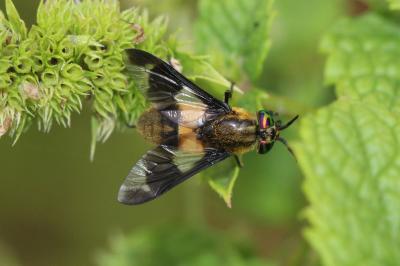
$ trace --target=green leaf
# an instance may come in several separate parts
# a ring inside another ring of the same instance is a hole
[[[199,3],[199,18],[196,27],[197,42],[199,50],[213,56],[214,60],[212,63],[219,69],[224,69],[223,73],[237,80],[239,79],[241,69],[245,70],[247,74],[253,81],[257,79],[262,71],[263,65],[270,47],[270,43],[269,36],[271,23],[274,16],[272,9],[272,0],[243,1],[241,0],[225,0],[221,1],[207,0],[201,0]]]
[[[400,260],[400,215],[398,211],[400,207],[400,184],[398,176],[400,169],[400,118],[398,114],[400,110],[399,83],[400,66],[397,59],[400,52],[397,44],[400,40],[400,32],[397,26],[376,15],[369,15],[350,20],[340,21],[324,39],[321,46],[323,51],[329,55],[325,73],[326,82],[336,85],[338,101],[302,119],[300,130],[300,140],[294,147],[300,165],[305,175],[304,190],[310,204],[304,214],[312,226],[305,231],[305,236],[320,255],[325,265],[397,265]]]
[[[180,65],[181,64],[184,75],[190,79],[198,85],[212,94],[216,97],[222,99],[225,91],[230,88],[231,82],[229,81],[216,70],[209,62],[207,57],[193,55],[189,53],[180,51],[174,51],[175,54],[179,60]],[[236,85],[234,88],[235,93],[244,94]]]
[[[234,158],[230,157],[216,166],[210,168],[204,171],[202,174],[208,182],[212,189],[216,191],[224,200],[228,207],[231,208],[232,206],[231,199],[234,185],[237,179],[239,172],[239,168]]]
[[[397,265],[400,260],[400,199],[399,195],[400,191],[399,173],[400,169],[400,118],[392,112],[387,111],[385,105],[365,104],[361,102],[349,100],[342,100],[302,119],[300,130],[300,141],[294,147],[301,167],[306,177],[304,184],[304,191],[310,203],[309,207],[304,213],[312,226],[305,231],[306,237],[320,254],[325,265]]]
[[[237,101],[238,105],[245,109],[254,114],[258,111],[262,109],[264,109],[264,103],[267,102],[270,97],[266,92],[260,89],[254,88],[251,90],[246,92],[244,96],[242,97]]]
[[[400,60],[398,60],[400,53],[400,28],[396,25],[389,22],[377,15],[370,14],[356,19],[346,19],[341,21],[334,27],[330,33],[325,36],[321,44],[322,51],[328,55],[327,64],[325,71],[325,78],[327,83],[336,85],[336,92],[339,97],[349,98],[363,101],[366,103],[380,103],[385,105],[392,110],[400,112],[400,97],[396,97],[400,88]]]

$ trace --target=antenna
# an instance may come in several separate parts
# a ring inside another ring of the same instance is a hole
[[[283,130],[287,128],[300,117],[298,116],[300,115],[296,115],[296,116],[284,125],[279,127],[278,130]]]

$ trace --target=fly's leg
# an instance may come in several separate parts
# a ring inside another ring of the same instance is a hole
[[[224,97],[224,101],[229,107],[229,101],[232,97],[233,93],[233,91],[235,84],[236,83],[232,82],[231,83],[230,89],[225,91]]]
[[[295,159],[297,162],[297,159],[292,149],[288,144],[288,143],[284,138],[280,137],[278,137],[277,140],[278,141],[285,145],[287,149]]]
[[[244,165],[241,159],[238,155],[234,155],[234,157],[236,161],[238,167],[241,168],[244,166]]]

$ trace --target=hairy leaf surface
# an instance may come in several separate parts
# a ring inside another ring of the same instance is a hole
[[[400,88],[400,60],[398,60],[400,53],[400,28],[397,26],[376,15],[367,15],[353,20],[347,19],[340,21],[333,29],[323,40],[321,46],[322,51],[328,55],[327,64],[325,71],[325,78],[327,83],[336,85],[336,90],[338,97],[350,98],[363,101],[366,103],[380,103],[395,111],[400,111],[400,97],[398,97]]]
[[[216,57],[215,61],[219,60],[224,62],[224,64],[215,64],[219,66],[225,65],[225,73],[231,77],[237,79],[240,74],[240,69],[244,69],[249,76],[253,80],[257,79],[260,74],[271,44],[269,39],[270,27],[274,13],[272,9],[272,0],[266,0],[247,1],[239,0],[225,0],[221,1],[203,0],[199,4],[199,10],[200,16],[197,25],[197,44],[201,51]]]

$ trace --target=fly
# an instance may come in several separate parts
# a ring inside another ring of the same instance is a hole
[[[280,136],[280,132],[290,126],[298,117],[298,115],[283,126],[279,120],[275,120],[275,113],[267,110],[259,110],[255,116],[241,108],[232,107],[228,104],[233,92],[233,85],[225,94],[224,101],[218,100],[182,75],[166,62],[147,52],[136,49],[129,49],[127,71],[132,74],[137,85],[144,93],[151,104],[151,108],[143,113],[138,120],[136,128],[146,140],[158,146],[144,154],[132,169],[119,190],[118,199],[121,203],[133,205],[146,202],[158,197],[192,176],[209,167],[233,155],[240,167],[242,164],[238,156],[256,148],[259,154],[265,154],[271,149],[276,141],[282,142],[292,153],[285,139]]]

